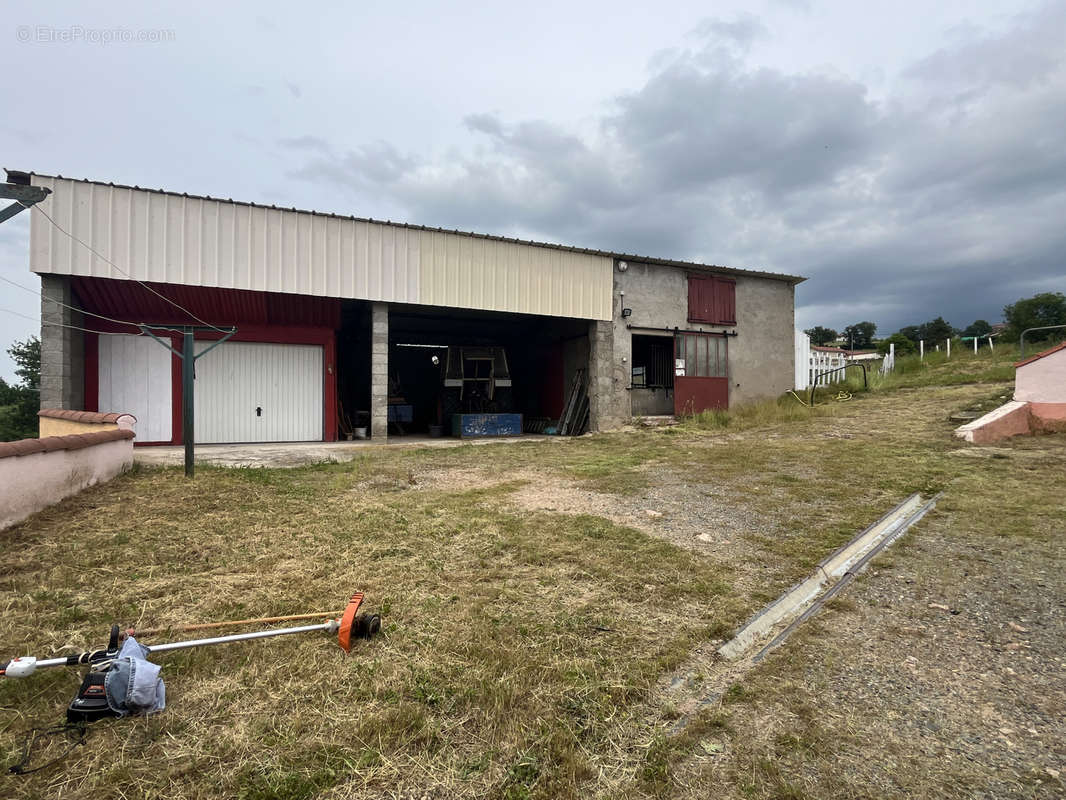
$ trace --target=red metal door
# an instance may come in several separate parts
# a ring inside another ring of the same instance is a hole
[[[675,414],[681,416],[695,414],[708,409],[728,409],[728,398],[727,339],[723,335],[698,333],[678,333],[675,337],[674,357],[675,361],[674,394]]]

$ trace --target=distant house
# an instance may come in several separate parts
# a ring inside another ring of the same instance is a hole
[[[875,350],[843,350],[846,363],[872,362],[881,360],[884,357]]]

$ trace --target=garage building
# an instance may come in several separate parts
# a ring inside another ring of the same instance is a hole
[[[211,348],[231,325],[237,333],[196,361],[195,430],[198,443],[331,441],[367,431],[373,437],[449,432],[463,414],[521,419],[519,430],[555,430],[576,398],[583,407],[570,428],[608,430],[639,416],[686,414],[778,395],[793,387],[794,288],[799,277],[498,237],[8,170],[8,182],[47,187],[52,192],[31,213],[30,270],[40,275],[42,291],[42,407],[126,411],[138,417],[138,444],[181,444],[181,360],[131,323],[174,327],[154,333],[180,350],[181,326],[197,325],[196,349]]]

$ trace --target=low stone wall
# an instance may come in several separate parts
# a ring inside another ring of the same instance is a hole
[[[122,413],[105,413],[59,409],[43,409],[38,412],[39,422],[39,437],[62,436],[72,434],[90,433],[105,430],[112,430],[118,428],[133,429],[137,419],[131,415]]]
[[[106,481],[129,469],[133,462],[133,430],[112,424],[110,429],[84,433],[0,443],[0,531],[49,506],[92,485]]]

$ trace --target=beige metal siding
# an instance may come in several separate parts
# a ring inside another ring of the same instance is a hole
[[[613,260],[606,257],[424,230],[421,235],[420,300],[423,304],[593,319],[611,318]]]
[[[445,232],[430,231],[311,213],[246,205],[138,189],[35,175],[32,182],[54,191],[40,206],[61,226],[122,269],[118,270],[63,234],[37,213],[31,215],[31,269],[36,272],[123,279],[128,276],[145,281],[594,319],[610,319],[612,304],[612,258]]]

